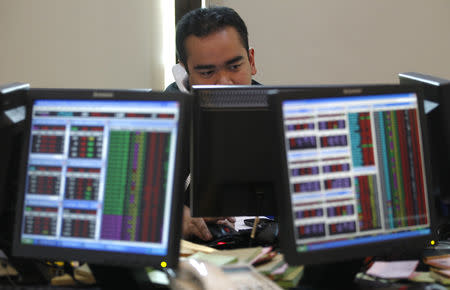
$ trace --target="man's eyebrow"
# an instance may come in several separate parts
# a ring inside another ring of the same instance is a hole
[[[214,65],[196,65],[195,67],[194,65],[194,70],[209,70],[214,69],[217,67]],[[225,65],[229,65],[237,62],[242,60],[245,57],[241,56],[237,56],[225,62]]]
[[[196,65],[198,66],[194,66],[194,70],[202,70],[213,69],[217,67],[214,65]]]
[[[239,61],[243,59],[243,56],[237,56],[232,59],[227,61],[226,60],[226,65],[229,65]]]

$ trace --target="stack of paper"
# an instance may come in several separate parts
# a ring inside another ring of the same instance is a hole
[[[366,273],[369,275],[385,279],[408,279],[414,272],[419,262],[420,261],[414,260],[408,261],[388,261],[390,262],[378,261],[374,262]]]
[[[274,271],[278,269],[284,265],[285,263],[284,259],[282,254],[278,254],[269,261],[263,264],[258,265],[255,267],[257,271],[270,277]]]
[[[197,252],[197,253],[190,256],[189,258],[191,259],[195,259],[199,261],[209,262],[210,263],[216,266],[220,267],[229,264],[238,262],[238,258],[234,256],[226,255],[221,255],[220,252],[209,253]]]
[[[237,258],[237,263],[244,264],[253,264],[253,261],[262,254],[269,252],[273,249],[270,247],[265,248],[261,247],[253,247],[251,248],[243,248],[228,250],[221,250],[220,253],[222,255],[232,256]]]
[[[185,257],[189,256],[198,252],[211,253],[219,251],[215,249],[210,247],[190,242],[183,239],[180,242],[180,256]]]
[[[273,251],[272,247],[261,247],[243,248],[228,250],[219,250],[199,245],[182,240],[180,252],[182,256],[192,258],[198,260],[205,261],[217,266],[225,266],[231,264],[241,264],[252,265],[260,273],[268,277],[284,288],[296,287],[303,275],[304,270],[304,266],[289,266],[285,261],[283,255],[278,252]]]
[[[280,286],[284,288],[292,288],[297,286],[300,280],[303,276],[304,271],[304,267],[305,266],[302,265],[298,266],[288,266],[286,270],[280,276],[276,276],[274,277],[274,281]]]
[[[423,262],[431,266],[430,269],[430,277],[434,279],[435,281],[445,285],[450,285],[450,254],[445,254],[447,255],[442,255],[425,257]]]

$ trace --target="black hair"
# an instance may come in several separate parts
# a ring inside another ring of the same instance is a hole
[[[184,15],[179,21],[176,28],[176,42],[177,56],[181,63],[185,65],[187,71],[187,56],[185,46],[185,40],[188,36],[193,35],[199,37],[204,37],[228,27],[232,27],[236,29],[240,37],[242,44],[248,53],[249,48],[248,41],[248,35],[247,28],[244,22],[237,12],[231,8],[227,7],[212,7],[208,8],[199,8],[191,11]]]

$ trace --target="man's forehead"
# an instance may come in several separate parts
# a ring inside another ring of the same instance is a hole
[[[186,43],[187,40],[191,39],[195,39],[199,41],[208,41],[208,40],[217,38],[221,36],[224,37],[226,36],[228,41],[235,41],[239,43],[245,48],[245,46],[238,31],[235,27],[231,26],[226,26],[213,31],[205,35],[199,35],[191,34],[186,37],[184,41]]]
[[[191,35],[185,39],[185,46],[188,62],[195,65],[223,64],[237,57],[243,57],[247,53],[245,47],[244,47],[236,30],[232,27],[228,27],[203,37],[199,37]]]

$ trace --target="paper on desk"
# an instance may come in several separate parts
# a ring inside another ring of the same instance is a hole
[[[180,256],[189,256],[198,252],[211,253],[219,251],[213,248],[198,244],[187,241],[183,239],[181,239],[180,244]]]
[[[7,262],[6,266],[0,266],[0,277],[9,276],[17,276],[18,274],[17,270],[11,265],[8,263]]]
[[[431,266],[443,269],[450,269],[450,255],[446,254],[447,255],[442,255],[425,257],[424,260],[425,263]]]
[[[254,257],[253,258],[253,259],[248,262],[252,265],[259,261],[268,254],[272,251],[272,247],[270,246],[269,246],[261,249],[260,253]]]
[[[430,276],[430,272],[413,272],[413,273],[409,278],[410,281],[421,283],[432,283],[436,281],[431,277]]]
[[[370,268],[366,273],[370,275],[386,279],[407,279],[415,270],[419,262],[420,261],[414,260],[408,261],[402,261],[384,262],[378,261],[373,263],[373,264]]]
[[[269,275],[270,274],[275,270],[284,265],[285,262],[282,254],[278,254],[268,262],[261,265],[255,267],[257,271],[263,274]]]
[[[208,262],[219,267],[225,265],[232,263],[238,262],[238,258],[233,256],[222,255],[214,253],[209,253],[197,252],[189,257],[189,258]]]
[[[242,248],[227,250],[222,250],[217,253],[218,254],[222,255],[233,256],[238,258],[238,263],[248,264],[252,264],[252,261],[262,253],[264,252],[266,248],[260,247],[253,247],[251,248]]]

